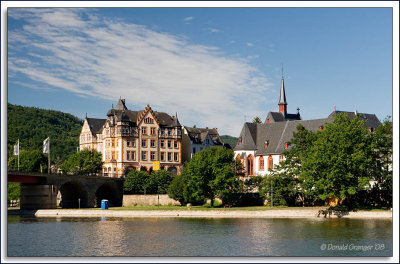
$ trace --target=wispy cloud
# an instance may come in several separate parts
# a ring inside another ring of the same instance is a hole
[[[269,83],[266,77],[243,58],[231,58],[216,47],[192,44],[182,37],[155,31],[140,25],[111,20],[106,21],[94,12],[83,9],[10,9],[8,13],[10,17],[24,21],[22,29],[9,31],[9,74],[18,81],[16,76],[21,75],[45,86],[69,91],[82,96],[95,97],[116,101],[121,95],[130,104],[144,106],[148,103],[157,111],[172,113],[178,112],[181,123],[191,125],[218,127],[221,132],[236,135],[240,133],[244,113],[255,116],[260,110],[258,106],[267,100]]]
[[[185,20],[183,21],[187,22],[192,20],[195,18],[192,16],[190,16],[183,19]]]
[[[220,30],[215,28],[208,28],[206,29],[212,33],[216,33],[220,32]]]
[[[249,42],[247,42],[247,46],[249,47],[253,47],[255,45],[253,43]]]

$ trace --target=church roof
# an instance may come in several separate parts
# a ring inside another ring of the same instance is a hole
[[[270,123],[275,122],[280,122],[290,120],[301,120],[300,114],[291,114],[287,113],[285,114],[282,112],[269,112],[265,121],[265,123],[268,123],[268,118]]]
[[[260,155],[281,154],[285,149],[285,143],[290,141],[293,137],[293,133],[297,131],[297,126],[300,124],[310,131],[317,131],[321,126],[324,127],[325,123],[331,123],[337,113],[347,113],[350,119],[355,117],[355,112],[349,112],[337,111],[330,114],[327,118],[310,120],[298,120],[273,122],[261,124],[251,123],[245,123],[240,134],[241,144],[235,146],[234,150],[238,151],[243,150],[256,150],[256,155]],[[359,118],[366,121],[366,127],[376,129],[380,123],[375,114],[358,114]],[[267,148],[264,147],[267,143]]]

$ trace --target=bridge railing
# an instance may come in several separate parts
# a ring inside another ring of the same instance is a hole
[[[42,177],[46,177],[69,176],[79,176],[95,177],[99,177],[116,178],[120,178],[123,176],[122,175],[115,173],[104,173],[98,172],[100,173],[80,174],[60,173],[52,173],[48,174],[46,173],[32,172],[16,171],[10,170],[9,169],[8,174],[19,175],[24,175]]]

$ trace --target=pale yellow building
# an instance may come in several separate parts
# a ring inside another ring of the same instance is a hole
[[[124,177],[131,169],[151,171],[157,169],[164,169],[170,171],[174,174],[180,173],[182,166],[182,129],[177,117],[161,112],[154,112],[148,104],[145,109],[141,111],[132,111],[127,109],[124,99],[119,99],[118,104],[107,113],[107,119],[103,119],[85,118],[80,137],[80,150],[87,148],[96,150],[102,152],[103,164],[103,175],[113,177]]]

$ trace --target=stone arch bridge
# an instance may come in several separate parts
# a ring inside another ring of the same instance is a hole
[[[113,178],[94,175],[78,175],[56,174],[46,174],[8,171],[8,182],[17,182],[21,183],[20,209],[47,209],[60,207],[65,208],[79,208],[101,207],[101,200],[105,199],[109,200],[109,206],[122,206],[123,190],[123,185],[124,179],[120,178]]]

